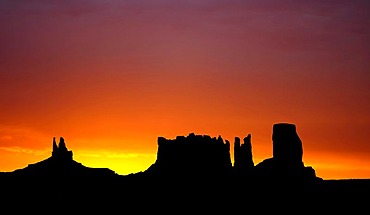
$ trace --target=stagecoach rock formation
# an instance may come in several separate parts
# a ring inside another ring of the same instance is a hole
[[[273,125],[272,144],[273,142],[273,157],[264,160],[255,166],[254,171],[254,176],[260,179],[289,180],[312,180],[317,178],[315,172],[314,168],[304,166],[304,162],[302,161],[303,151],[302,142],[297,133],[295,124],[285,123],[278,123]]]

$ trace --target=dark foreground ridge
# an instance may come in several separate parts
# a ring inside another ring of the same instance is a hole
[[[67,149],[65,140],[61,137],[58,146],[54,137],[52,154],[49,158],[21,169],[10,172],[4,172],[0,174],[2,192],[8,200],[14,198],[18,201],[25,200],[26,202],[34,200],[35,196],[42,196],[44,200],[59,198],[78,201],[82,199],[93,201],[113,201],[121,200],[126,197],[126,201],[131,202],[153,203],[158,201],[162,203],[174,201],[185,201],[190,208],[194,203],[205,200],[225,206],[229,205],[238,206],[251,204],[257,199],[269,205],[280,201],[294,202],[310,196],[310,203],[320,204],[336,198],[340,200],[353,199],[361,194],[369,195],[370,187],[368,180],[324,180],[317,176],[313,167],[305,166],[302,159],[303,153],[303,146],[294,124],[284,123],[273,124],[272,142],[273,146],[273,156],[255,165],[253,160],[251,134],[244,137],[242,144],[239,137],[234,138],[234,164],[231,160],[230,151],[231,143],[220,136],[213,137],[191,133],[187,136],[178,136],[174,139],[158,138],[157,160],[147,169],[141,172],[124,175],[120,175],[107,168],[93,168],[87,167],[73,160],[73,153]]]

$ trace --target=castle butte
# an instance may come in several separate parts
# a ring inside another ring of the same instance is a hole
[[[234,163],[231,162],[230,147],[230,142],[224,139],[220,136],[213,138],[207,135],[197,135],[190,133],[187,137],[183,136],[177,136],[176,139],[167,139],[163,137],[158,137],[158,149],[156,161],[144,173],[154,176],[161,177],[173,177],[190,178],[195,175],[198,178],[209,176],[214,178],[218,176],[229,176],[246,179],[282,181],[310,181],[321,180],[321,178],[317,177],[314,169],[309,166],[307,168],[302,160],[303,152],[302,142],[298,135],[294,124],[286,123],[278,123],[273,125],[272,143],[273,145],[273,156],[264,160],[256,165],[254,164],[252,152],[251,133],[244,137],[242,144],[239,137],[235,137],[234,144]]]

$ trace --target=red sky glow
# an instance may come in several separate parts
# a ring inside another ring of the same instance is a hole
[[[361,0],[315,1],[292,0],[234,1],[219,0],[155,1],[114,1],[81,0],[53,1],[0,1],[0,171],[11,171],[45,159],[51,155],[53,137],[64,137],[69,150],[73,151],[74,159],[87,166],[109,168],[120,174],[127,174],[145,170],[156,160],[157,137],[174,138],[179,135],[187,136],[191,132],[223,137],[233,143],[235,136],[243,138],[251,132],[254,164],[272,156],[272,127],[274,123],[283,122],[295,123],[303,144],[305,165],[315,168],[317,176],[327,179],[350,178],[370,178],[370,2]]]

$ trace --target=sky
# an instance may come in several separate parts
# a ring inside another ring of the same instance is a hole
[[[73,159],[89,167],[109,168],[122,175],[143,171],[156,161],[157,137],[172,139],[192,133],[223,137],[233,145],[235,136],[242,138],[251,133],[253,160],[255,164],[272,156],[272,127],[275,123],[286,122],[295,124],[303,145],[303,163],[315,169],[316,175],[324,179],[370,178],[370,12],[370,3],[366,0],[314,0],[310,1],[296,0],[202,0],[124,0],[67,0],[63,1],[43,0],[0,0],[0,171],[9,172],[51,157],[53,137],[65,139],[67,148],[73,152]]]

